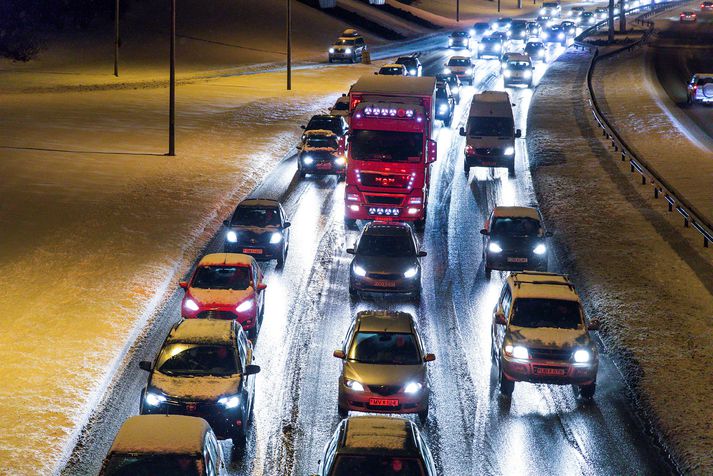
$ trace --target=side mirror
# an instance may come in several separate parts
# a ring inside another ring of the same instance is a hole
[[[427,256],[427,252],[425,251],[419,251],[417,254],[418,257],[423,257]]]
[[[350,254],[354,255],[355,253],[355,249],[353,248],[347,248],[346,251],[349,255]]]
[[[181,281],[178,283],[180,288],[187,289],[188,287],[188,282],[186,281]]]
[[[305,128],[306,130],[306,126],[305,125],[301,125],[300,128],[304,130]]]
[[[466,132],[464,127],[460,127],[459,132],[460,136],[466,136]]]
[[[436,357],[435,354],[431,353],[427,353],[424,357],[424,362],[430,362],[435,361]]]
[[[376,75],[380,74],[377,72],[372,73],[375,75]]]
[[[223,220],[223,224],[224,226],[229,227],[230,225],[230,221],[228,220]]]
[[[489,235],[489,231],[485,229],[481,229],[480,232],[481,235],[487,236]]]
[[[287,222],[287,220],[283,225],[283,229],[289,228],[291,226],[291,222]]]
[[[515,138],[520,138],[522,137],[522,133],[520,129],[517,129],[515,133]]]
[[[345,353],[344,351],[340,349],[337,349],[333,351],[333,356],[340,359],[345,359],[346,357]]]
[[[248,375],[253,375],[259,373],[261,369],[259,365],[249,364],[251,365],[247,365],[243,372],[243,375],[247,376]]]
[[[265,290],[267,287],[267,285],[263,283],[259,283],[257,287],[257,290],[260,291]]]
[[[298,144],[296,147],[297,150],[301,150],[303,149],[302,145]]]
[[[495,314],[495,322],[500,325],[507,325],[507,320],[502,310],[498,310]]]
[[[432,163],[436,161],[437,159],[437,143],[436,141],[432,139],[428,139],[427,144],[428,142],[428,158],[427,163]]]
[[[151,372],[152,368],[152,363],[148,361],[140,361],[139,364],[139,368],[142,370],[149,372]]]
[[[592,318],[589,322],[587,326],[587,329],[591,331],[597,331],[599,330],[601,325],[600,321],[596,318]]]
[[[549,237],[548,238],[553,236],[553,233],[548,231],[548,232],[545,233],[545,237]]]

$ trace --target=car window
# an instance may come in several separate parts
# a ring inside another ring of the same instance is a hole
[[[156,368],[160,373],[171,376],[228,376],[239,373],[234,347],[226,345],[211,345],[184,343],[168,344],[162,349],[158,359]]]
[[[403,74],[403,70],[402,68],[394,67],[382,67],[379,72],[380,74],[393,75],[399,75]]]
[[[407,235],[379,235],[363,234],[359,241],[357,251],[357,255],[364,256],[399,257],[416,257],[416,252],[412,239]]]
[[[278,209],[275,207],[265,207],[267,208],[249,207],[242,206],[237,208],[231,220],[231,226],[239,226],[237,225],[248,226],[262,227],[269,226],[278,226],[281,224]]]
[[[416,458],[409,458],[405,457],[373,454],[371,455],[350,455],[342,454],[337,456],[334,468],[329,476],[362,476],[366,475],[373,476],[426,476],[421,462]]]
[[[123,455],[113,454],[106,465],[105,476],[140,476],[171,475],[201,476],[201,470],[202,464],[197,456],[188,456],[172,454],[170,455]]]
[[[250,285],[251,275],[250,268],[246,266],[202,266],[197,269],[194,277],[189,287],[201,289],[243,290],[247,289]]]
[[[470,117],[468,123],[469,137],[494,136],[511,136],[513,133],[514,123],[512,118],[504,117]]]
[[[416,342],[413,335],[408,333],[372,332],[365,332],[361,331],[356,333],[347,355],[348,359],[361,363],[395,365],[417,365],[422,362]]]
[[[448,63],[449,66],[470,66],[471,64],[470,60],[466,58],[460,59],[462,58],[451,58]]]
[[[531,218],[523,217],[496,217],[492,224],[491,233],[492,235],[511,236],[520,236],[524,237],[531,236],[539,236],[541,226],[539,221]]]
[[[510,309],[512,300],[512,295],[509,286],[506,285],[505,288],[501,304],[502,306],[503,312],[506,317],[509,316]]]
[[[343,45],[350,46],[355,45],[355,40],[351,39],[339,39],[341,40],[337,40],[336,45]]]
[[[348,110],[348,103],[339,101],[341,102],[336,102],[333,108],[340,111]]]
[[[513,315],[510,321],[511,325],[530,328],[551,328],[578,329],[582,327],[582,320],[579,303],[575,301],[571,301],[555,299],[531,298],[519,298],[514,301]]]

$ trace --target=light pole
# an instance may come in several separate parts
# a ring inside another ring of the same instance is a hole
[[[287,64],[287,89],[288,91],[292,89],[292,85],[291,62],[292,59],[291,54],[291,0],[286,0],[287,4],[287,12],[286,25],[287,35],[286,42]]]
[[[118,65],[119,45],[120,41],[119,30],[119,20],[120,4],[120,0],[116,0],[115,5],[115,28],[114,51],[114,76],[118,77]]]
[[[459,9],[460,4],[460,0],[456,0],[456,21],[458,22],[460,21],[459,16],[459,15],[460,7]]]
[[[170,0],[170,55],[169,78],[169,133],[168,156],[175,156],[175,39],[176,17],[175,12],[176,0]]]

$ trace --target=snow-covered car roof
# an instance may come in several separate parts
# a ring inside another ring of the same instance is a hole
[[[493,217],[516,217],[529,218],[534,219],[539,221],[540,217],[538,212],[536,208],[529,207],[507,206],[496,206],[493,210]]]
[[[353,37],[360,36],[357,30],[355,29],[346,29],[342,32],[341,36],[344,37]]]
[[[370,416],[355,416],[347,419],[346,436],[342,449],[353,450],[379,450],[413,452],[418,452],[413,435],[413,423],[405,419],[392,417]]]
[[[166,344],[173,343],[190,343],[213,344],[235,344],[235,321],[228,319],[185,319],[172,328],[166,340]]]
[[[377,332],[386,332],[411,333],[413,326],[413,319],[412,315],[406,312],[378,310],[370,310],[366,311],[361,311],[357,313],[356,318],[359,322],[359,330]]]
[[[236,253],[214,253],[203,256],[197,266],[250,266],[255,259],[248,255]]]
[[[327,136],[331,137],[332,136],[337,137],[337,135],[333,132],[329,130],[319,129],[313,129],[311,130],[306,130],[304,133],[305,137],[316,136]]]
[[[250,198],[244,200],[240,202],[239,207],[269,207],[267,208],[274,207],[278,207],[279,203],[278,201],[273,199],[259,198]]]
[[[178,415],[140,415],[131,417],[124,422],[117,435],[110,450],[110,454],[175,454],[198,455],[202,454],[203,442],[206,434],[210,429],[210,425],[202,418]]]
[[[510,274],[507,279],[513,294],[513,298],[528,298],[555,299],[573,301],[579,302],[579,298],[573,285],[566,276],[554,273],[542,272],[526,271],[524,272],[515,272]]]
[[[395,63],[388,63],[390,64],[385,64],[380,68],[392,68],[405,69],[405,67],[403,64]]]
[[[530,62],[530,57],[527,55],[520,53],[515,53],[511,52],[509,53],[505,53],[508,55],[507,58],[508,61],[517,61]]]

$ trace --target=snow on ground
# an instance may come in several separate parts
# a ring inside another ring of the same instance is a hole
[[[0,146],[3,158],[0,164],[0,229],[3,235],[0,250],[0,362],[0,458],[4,470],[13,474],[50,474],[94,405],[129,345],[144,326],[167,291],[172,289],[224,217],[294,145],[301,131],[298,127],[314,112],[326,109],[361,74],[369,73],[373,67],[357,65],[295,71],[293,93],[284,91],[284,72],[223,78],[177,87],[177,157],[166,157],[167,91],[163,88],[41,94],[0,94]]]
[[[630,178],[628,170],[602,141],[587,106],[585,80],[588,54],[571,50],[551,66],[535,93],[528,122],[528,142],[536,191],[549,229],[554,231],[558,260],[569,273],[582,295],[590,317],[599,317],[603,323],[601,338],[631,385],[647,419],[651,420],[663,437],[663,442],[687,474],[713,474],[713,407],[710,402],[713,380],[710,364],[713,360],[713,320],[713,264],[710,251],[702,248],[699,235],[683,230],[679,215],[667,214],[665,207],[651,196],[651,189]],[[664,142],[653,139],[656,134],[676,132],[649,126],[639,126],[660,148]],[[649,107],[642,98],[640,104],[626,98],[628,106],[643,111]],[[639,98],[637,88],[629,88],[626,93]],[[617,95],[617,89],[606,91]]]
[[[637,49],[631,53],[622,54],[600,62],[595,70],[594,85],[603,111],[621,133],[623,138],[646,163],[661,176],[706,217],[708,223],[713,223],[713,150],[693,139],[655,96],[655,89],[649,86],[650,81],[645,64],[645,50]]]

